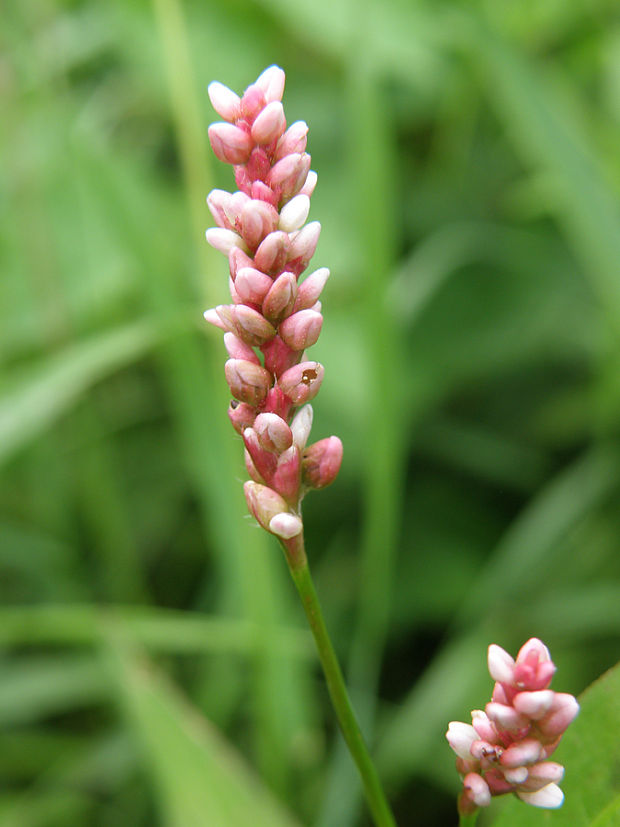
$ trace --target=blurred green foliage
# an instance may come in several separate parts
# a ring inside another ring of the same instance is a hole
[[[613,0],[443,0],[232,0],[225,4],[207,0],[7,0],[2,9],[0,69],[2,165],[0,169],[0,603],[0,827],[244,827],[248,824],[366,825],[355,776],[336,736],[321,677],[278,547],[243,517],[241,446],[227,422],[221,337],[200,320],[203,308],[227,300],[227,262],[205,246],[205,194],[214,186],[233,189],[231,169],[214,162],[205,139],[211,113],[205,87],[214,77],[240,91],[272,62],[287,70],[286,113],[310,124],[309,150],[320,179],[310,216],[324,225],[315,263],[333,270],[324,298],[325,329],[312,355],[326,365],[326,379],[315,405],[315,438],[337,433],[345,444],[345,463],[335,486],[306,500],[307,543],[327,619],[401,825],[450,825],[458,781],[443,734],[449,719],[462,719],[490,695],[484,652],[492,640],[513,651],[531,634],[546,640],[559,667],[557,688],[577,693],[618,658],[620,638],[620,153],[620,16]]]

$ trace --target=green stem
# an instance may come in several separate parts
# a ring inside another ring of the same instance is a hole
[[[396,827],[396,823],[384,793],[377,773],[364,740],[349,699],[342,673],[325,624],[322,612],[309,569],[304,544],[303,533],[291,539],[281,541],[293,580],[300,596],[315,641],[331,699],[344,738],[361,777],[367,801],[375,823],[379,827]]]
[[[478,817],[480,810],[478,809],[473,813],[468,815],[460,814],[459,827],[475,827]]]

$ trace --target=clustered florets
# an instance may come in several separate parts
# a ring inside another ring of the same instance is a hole
[[[488,652],[488,667],[492,678],[496,681],[491,702],[482,710],[472,710],[472,725],[451,721],[446,737],[457,756],[457,768],[463,779],[463,789],[459,801],[459,810],[464,814],[472,813],[479,807],[488,805],[492,796],[513,792],[523,801],[538,807],[555,808],[562,805],[564,795],[558,785],[565,773],[562,765],[547,760],[557,747],[565,730],[578,713],[580,705],[571,694],[553,692],[548,688],[556,668],[551,659],[547,647],[538,639],[532,638],[520,648],[516,661],[498,645],[490,645]]]
[[[210,83],[209,94],[213,107],[226,122],[209,126],[210,144],[219,159],[233,165],[239,191],[233,194],[214,189],[206,200],[218,227],[207,230],[206,241],[229,257],[231,303],[204,312],[206,320],[225,331],[224,342],[230,357],[225,366],[226,379],[234,398],[229,409],[230,421],[244,440],[246,466],[251,479],[244,487],[249,508],[263,528],[288,540],[303,530],[299,505],[307,488],[322,488],[334,480],[342,460],[342,444],[335,436],[306,447],[312,421],[311,401],[321,386],[324,370],[318,362],[305,360],[304,350],[317,342],[322,326],[320,295],[330,273],[323,267],[298,282],[315,251],[321,228],[318,221],[305,224],[317,176],[310,168],[310,157],[305,151],[308,126],[300,120],[287,129],[282,102],[285,74],[277,65],[266,69],[241,97],[218,82]]]

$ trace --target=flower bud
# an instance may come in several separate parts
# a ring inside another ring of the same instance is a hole
[[[513,685],[521,689],[532,691],[546,689],[551,681],[552,677],[557,669],[551,660],[548,648],[538,638],[532,638],[521,647],[516,659],[514,672]]]
[[[470,750],[472,745],[478,738],[476,730],[471,726],[461,722],[450,722],[446,737],[453,751],[460,757],[466,759],[471,759],[471,754]]]
[[[266,273],[271,274],[281,271],[285,264],[288,256],[290,242],[288,234],[281,231],[276,231],[267,235],[260,244],[257,250],[254,258],[255,266],[260,270]]]
[[[280,160],[284,157],[291,154],[302,154],[306,150],[308,126],[304,121],[297,121],[290,126],[282,136],[278,142],[274,156],[276,161]]]
[[[307,177],[311,161],[310,155],[306,153],[292,153],[279,160],[271,169],[267,177],[267,183],[274,191],[279,192],[281,200],[287,201],[302,188]]]
[[[208,134],[211,145],[216,156],[223,162],[237,165],[246,163],[250,156],[253,146],[251,137],[247,132],[239,127],[229,123],[216,123],[209,126]]]
[[[265,486],[265,480],[258,471],[254,463],[250,454],[246,448],[244,451],[244,458],[245,466],[249,476],[253,481]]]
[[[296,234],[291,242],[288,254],[288,262],[287,267],[293,272],[298,275],[305,270],[316,249],[321,230],[321,222],[315,221],[307,224]]]
[[[244,341],[251,346],[260,346],[271,339],[275,334],[275,330],[271,324],[257,311],[245,305],[232,306],[231,314],[235,327],[235,333]]]
[[[242,115],[251,123],[263,109],[267,103],[264,92],[261,87],[256,84],[251,84],[245,91],[241,99],[240,106]]]
[[[567,693],[554,693],[554,697],[549,710],[541,719],[537,721],[537,726],[547,742],[552,740],[563,733],[579,712],[580,707],[575,697]]]
[[[521,715],[511,706],[493,702],[486,704],[485,710],[488,717],[500,730],[507,730],[513,732],[519,731],[529,726],[529,720]]]
[[[246,267],[252,267],[254,264],[253,259],[249,257],[245,251],[238,247],[233,247],[229,253],[229,266],[230,274],[233,279],[234,280],[239,269]]]
[[[280,324],[279,331],[279,335],[286,344],[294,350],[301,351],[315,344],[319,337],[322,327],[323,319],[322,315],[312,310],[302,310],[288,317]]]
[[[276,468],[271,478],[270,482],[275,490],[289,501],[295,503],[299,497],[300,479],[301,459],[299,449],[293,444],[279,456]]]
[[[561,789],[555,784],[551,783],[532,793],[525,792],[518,790],[516,792],[517,797],[526,803],[538,807],[548,809],[555,809],[560,807],[564,800],[564,795]]]
[[[259,364],[241,359],[229,359],[225,364],[225,376],[234,397],[252,406],[258,406],[265,399],[272,380],[271,374]]]
[[[503,767],[513,768],[529,764],[533,764],[537,762],[541,753],[541,745],[539,741],[534,738],[526,738],[510,745],[501,755],[500,762]]]
[[[294,311],[313,308],[329,277],[330,273],[329,268],[320,268],[307,276],[298,288],[297,298],[294,307]]]
[[[264,201],[258,200],[248,199],[242,209],[239,221],[239,230],[244,240],[250,249],[255,249],[264,238],[268,234],[275,230],[278,225],[279,217],[275,208]]]
[[[253,427],[249,427],[243,432],[242,436],[245,447],[248,452],[257,471],[266,482],[271,486],[271,479],[276,469],[277,463],[277,457],[274,453],[263,448]]]
[[[273,284],[273,280],[269,276],[253,267],[242,267],[237,272],[235,282],[235,289],[244,302],[252,304],[261,305],[265,297]]]
[[[284,206],[280,212],[279,223],[279,229],[289,233],[299,230],[303,225],[307,219],[310,207],[310,200],[308,196],[300,194],[295,196],[288,202]]]
[[[260,366],[260,360],[252,348],[232,333],[228,331],[224,336],[224,343],[229,356],[233,359],[239,359],[251,362]]]
[[[285,74],[283,70],[276,65],[272,65],[263,71],[254,84],[264,92],[265,99],[268,103],[272,101],[281,100],[283,94],[285,83]]]
[[[256,416],[256,409],[245,403],[241,403],[236,400],[232,400],[229,406],[228,413],[229,418],[233,426],[237,433],[242,434],[245,429],[252,426]]]
[[[491,796],[489,788],[485,780],[478,773],[470,773],[464,777],[464,793],[475,807],[483,807],[489,805]]]
[[[555,694],[552,690],[540,690],[538,691],[518,693],[513,699],[512,703],[515,709],[521,714],[526,716],[531,720],[537,720],[543,717],[549,710],[553,702]]]
[[[245,166],[245,170],[250,184],[249,190],[243,190],[251,192],[252,184],[257,180],[265,180],[271,168],[271,162],[264,147],[259,146],[255,146],[250,155],[250,157]],[[235,167],[236,170],[241,168]]]
[[[488,648],[488,669],[491,676],[494,680],[502,683],[511,684],[513,679],[515,661],[504,649],[495,644],[491,644]]]
[[[245,251],[247,249],[244,240],[235,232],[231,230],[217,227],[219,228],[211,228],[207,229],[205,234],[207,242],[215,249],[228,256],[233,248],[238,247]]]
[[[257,436],[259,443],[263,449],[277,453],[282,453],[288,449],[293,444],[293,435],[291,429],[285,421],[275,413],[261,413],[256,418],[252,427]]]
[[[282,134],[286,127],[286,122],[283,107],[279,100],[267,104],[257,117],[252,125],[251,132],[251,136],[254,142],[260,145],[269,144],[277,140]]]
[[[229,328],[220,317],[218,313],[216,308],[212,308],[204,311],[203,316],[206,321],[211,324],[225,331],[230,329]]]
[[[288,512],[289,507],[282,497],[274,491],[266,486],[253,482],[248,481],[244,483],[244,492],[249,509],[261,526],[268,530],[271,519],[282,512]]]
[[[228,217],[227,210],[231,198],[231,194],[223,190],[217,189],[213,189],[207,197],[207,205],[215,221],[220,228],[228,229],[232,229],[233,227]]]
[[[303,362],[285,371],[278,379],[278,385],[282,391],[292,402],[296,406],[302,405],[315,397],[319,390],[324,376],[324,368],[319,362]]]
[[[271,519],[269,526],[269,530],[274,534],[284,539],[290,539],[300,534],[303,528],[303,524],[300,517],[289,512],[282,512]]]
[[[290,426],[294,442],[302,452],[305,447],[311,430],[313,418],[313,410],[311,405],[307,404],[298,410],[293,419]]]
[[[273,191],[264,182],[257,180],[253,182],[252,181],[250,194],[252,199],[264,201],[277,208],[277,198]]]
[[[539,763],[529,767],[527,779],[521,785],[521,789],[526,792],[533,792],[538,790],[550,783],[558,783],[563,779],[564,773],[564,767],[557,763],[548,761]]]
[[[335,480],[341,465],[343,453],[342,441],[336,436],[331,437],[321,440],[307,447],[304,452],[302,463],[302,476],[304,484],[309,487],[316,489],[324,488]]]
[[[314,191],[317,183],[318,177],[317,173],[313,170],[309,170],[306,178],[305,182],[300,190],[300,194],[304,194],[310,197]]]
[[[225,121],[232,122],[240,117],[240,97],[233,91],[220,82],[214,81],[208,85],[208,94],[212,105],[214,109]]]
[[[295,276],[289,272],[284,272],[273,281],[268,292],[265,297],[262,306],[263,315],[275,324],[290,313],[294,305],[297,294],[297,282]]]

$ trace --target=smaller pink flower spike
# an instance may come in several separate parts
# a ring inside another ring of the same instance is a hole
[[[515,661],[503,648],[493,644],[488,649],[488,664],[490,675],[496,681],[491,702],[486,705],[486,713],[476,709],[472,713],[472,726],[452,721],[446,737],[457,755],[456,766],[463,779],[463,790],[459,799],[459,811],[469,815],[488,802],[479,778],[485,783],[490,797],[513,792],[523,801],[536,807],[553,808],[561,806],[564,797],[557,783],[562,780],[564,769],[560,764],[546,760],[554,751],[567,727],[580,710],[574,696],[548,689],[555,668],[547,648],[539,639],[531,638],[521,649]]]

